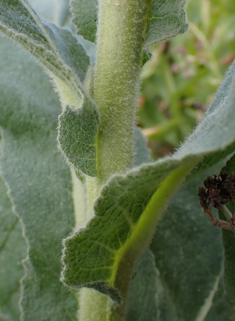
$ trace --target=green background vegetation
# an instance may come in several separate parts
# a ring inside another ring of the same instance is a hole
[[[189,25],[188,32],[173,38],[152,48],[152,59],[145,66],[142,75],[142,87],[139,102],[138,123],[144,130],[144,134],[149,140],[149,146],[152,150],[154,159],[174,151],[202,118],[212,101],[214,94],[218,88],[229,66],[235,57],[235,2],[230,0],[198,0],[187,0],[187,13]]]

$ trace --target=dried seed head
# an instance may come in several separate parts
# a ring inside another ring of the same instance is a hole
[[[200,200],[200,203],[204,211],[215,226],[218,226],[224,229],[228,230],[235,231],[235,212],[232,213],[232,217],[229,222],[228,222],[214,218],[211,214],[212,209],[214,208],[222,210],[225,208],[223,206],[229,202],[233,201],[235,206],[235,172],[228,178],[228,173],[223,173],[220,175],[214,175],[214,177],[208,176],[204,182],[204,187],[200,187],[198,191],[198,195]]]

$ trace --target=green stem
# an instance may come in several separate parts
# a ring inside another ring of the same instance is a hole
[[[99,175],[98,181],[91,179],[87,179],[86,182],[88,192],[87,197],[87,206],[89,218],[93,212],[89,209],[93,204],[95,196],[95,191],[98,191],[99,183],[107,179],[114,173],[123,173],[133,166],[134,142],[134,131],[136,115],[136,104],[139,85],[140,64],[145,28],[145,24],[146,12],[148,0],[99,0],[96,64],[95,63],[94,80],[92,95],[98,107],[100,116],[100,123],[99,132],[97,138],[97,167]],[[108,320],[108,301],[107,297],[91,289],[82,289],[80,293],[79,306],[80,304],[79,317],[79,321],[104,321]],[[91,193],[88,191],[92,188]]]
[[[133,166],[133,153],[134,131],[136,116],[137,97],[139,86],[140,63],[145,29],[145,23],[147,4],[147,0],[100,0],[99,5],[97,43],[97,54],[94,77],[94,92],[93,96],[98,106],[101,121],[97,141],[97,166],[100,180],[105,181],[112,173],[124,173]]]
[[[98,292],[92,289],[84,288],[80,290],[79,297],[79,303],[80,307],[79,309],[78,320],[81,321],[108,321],[108,304],[109,298],[105,295]]]

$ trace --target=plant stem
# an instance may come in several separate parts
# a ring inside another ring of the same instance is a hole
[[[145,23],[147,4],[147,0],[99,0],[98,19],[97,48],[93,90],[92,95],[98,107],[100,116],[100,125],[97,140],[97,167],[99,175],[98,179],[101,183],[106,180],[114,173],[124,173],[133,166],[134,142],[134,133],[136,113],[137,97],[139,87],[140,63],[145,30]],[[98,292],[90,289],[81,289],[79,303],[80,307],[79,314],[79,321],[103,321],[108,320],[108,298]],[[98,182],[87,180],[87,186],[88,190],[92,186],[98,191]],[[95,196],[93,192],[91,196],[88,192],[87,207],[93,203]]]
[[[84,288],[80,290],[79,299],[79,306],[80,304],[78,319],[80,321],[108,321],[107,309],[109,298],[105,295],[98,292],[92,289]]]
[[[139,86],[140,63],[145,29],[145,23],[147,4],[147,0],[99,0],[99,7],[97,41],[97,54],[94,77],[94,99],[98,106],[101,121],[97,141],[97,166],[100,180],[105,181],[112,173],[124,173],[133,166],[133,152],[134,132],[136,113],[137,97]]]

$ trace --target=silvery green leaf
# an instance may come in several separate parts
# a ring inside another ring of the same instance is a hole
[[[74,225],[74,218],[70,171],[57,149],[56,138],[57,119],[60,109],[58,98],[51,87],[49,79],[37,65],[26,54],[16,51],[14,46],[5,39],[1,38],[0,81],[1,100],[0,107],[0,125],[2,129],[2,146],[1,165],[2,175],[8,186],[10,195],[15,211],[22,221],[25,237],[28,243],[28,257],[24,263],[25,271],[25,276],[22,282],[22,296],[21,300],[22,320],[26,321],[59,320],[76,320],[77,304],[77,298],[65,288],[59,280],[60,276],[60,269],[61,241],[70,231]]]
[[[150,5],[149,12],[148,20],[147,31],[145,42],[145,47],[149,47],[151,45],[165,40],[187,31],[188,25],[186,19],[186,14],[184,8],[186,0],[153,0]]]
[[[149,249],[144,252],[140,256],[134,266],[132,279],[130,282],[129,295],[127,303],[127,310],[126,319],[129,321],[167,321],[171,320],[178,321],[175,309],[167,292],[164,288],[162,284],[159,276],[159,272],[156,268],[154,257]]]
[[[7,189],[2,179],[0,179],[0,320],[7,319],[14,321],[19,321],[20,319],[19,303],[20,295],[20,280],[24,274],[22,261],[26,256],[26,242],[22,235],[22,228],[20,224],[19,219],[12,211],[12,204],[7,194]]]
[[[61,149],[71,165],[78,170],[82,170],[86,174],[92,176],[96,176],[96,153],[95,138],[97,133],[99,120],[98,112],[96,107],[81,83],[85,78],[89,63],[89,59],[82,45],[78,43],[76,38],[71,34],[69,30],[62,29],[51,23],[39,18],[29,5],[26,0],[9,0],[11,1],[0,0],[0,7],[2,12],[0,16],[0,30],[15,41],[19,43],[35,57],[48,70],[57,85],[59,81],[62,85],[57,89],[62,97],[64,95],[60,91],[61,87],[65,87],[69,88],[75,98],[75,106],[67,106],[60,119],[60,133],[59,140],[61,145]],[[81,126],[79,130],[70,127],[71,123]],[[68,138],[76,138],[76,145],[73,144]],[[92,128],[92,132],[84,132],[84,128],[88,129]],[[77,150],[81,151],[81,157],[77,156]],[[89,148],[84,145],[84,136],[86,139],[86,144]],[[64,139],[67,140],[65,145]]]
[[[134,148],[135,152],[134,157],[134,166],[138,166],[144,163],[148,163],[150,160],[150,150],[147,146],[147,140],[143,135],[140,128],[136,127],[135,132],[135,143]]]
[[[162,219],[157,227],[156,232],[150,247],[155,257],[155,263],[158,270],[160,279],[176,308],[176,316],[181,320],[205,320],[199,316],[204,306],[206,314],[210,309],[211,301],[206,307],[206,301],[210,296],[220,277],[223,255],[221,239],[221,231],[213,226],[201,208],[198,196],[198,188],[203,185],[206,176],[218,171],[224,164],[220,164],[219,166],[210,168],[209,171],[202,173],[198,177],[188,181],[176,194],[172,199]]]
[[[69,30],[62,29],[51,23],[39,18],[32,8],[28,4],[27,0],[0,0],[0,31],[22,46],[27,50],[44,66],[51,72],[57,76],[65,80],[72,77],[69,72],[70,69],[82,81],[84,80],[89,63],[89,60],[82,46],[78,43],[76,38],[71,34]]]
[[[82,35],[86,39],[92,42],[96,41],[95,40],[96,32],[97,9],[97,0],[91,0],[87,1],[79,0],[72,0],[71,3],[71,7],[73,15],[73,22],[77,27],[78,34]]]

